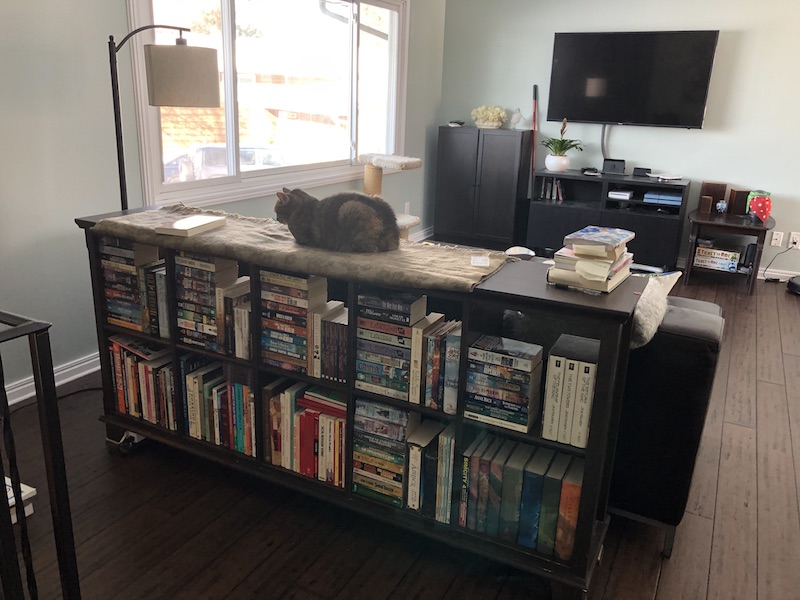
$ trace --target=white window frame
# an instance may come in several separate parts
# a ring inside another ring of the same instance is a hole
[[[163,166],[161,162],[159,109],[148,105],[143,45],[154,42],[154,33],[150,29],[130,39],[134,99],[135,103],[143,204],[147,206],[181,203],[200,207],[269,196],[285,187],[302,187],[309,188],[361,179],[364,168],[353,159],[349,165],[305,165],[239,174],[228,177],[166,185],[162,182]],[[410,0],[362,0],[366,3],[397,11],[397,79],[394,97],[395,118],[393,138],[395,155],[404,155],[405,140],[407,71],[409,39]],[[153,23],[151,0],[127,0],[128,18],[131,30]],[[226,90],[230,90],[235,82],[234,56],[225,56]],[[231,101],[226,109],[231,120],[236,103]],[[223,2],[223,23],[227,18]],[[168,25],[187,26],[183,23],[168,23]]]

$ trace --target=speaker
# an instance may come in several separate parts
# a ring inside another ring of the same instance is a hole
[[[621,175],[624,174],[625,166],[625,161],[617,159],[604,159],[602,171],[603,174],[617,174]]]
[[[649,168],[638,167],[634,167],[633,174],[633,176],[642,177],[646,177],[651,173],[651,169]]]

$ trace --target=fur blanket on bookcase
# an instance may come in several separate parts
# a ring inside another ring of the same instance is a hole
[[[257,218],[178,205],[101,219],[92,230],[98,234],[128,238],[138,242],[248,262],[264,267],[379,285],[468,292],[510,260],[504,253],[481,249],[463,248],[402,240],[399,250],[379,253],[348,253],[334,252],[298,245],[286,225],[269,218]],[[190,237],[179,237],[154,233],[154,227],[167,225],[179,218],[199,213],[226,215],[225,227]]]

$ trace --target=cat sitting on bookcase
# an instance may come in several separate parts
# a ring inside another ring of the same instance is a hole
[[[342,192],[319,200],[302,190],[285,188],[277,193],[278,199],[275,210],[278,221],[287,225],[298,244],[342,252],[385,252],[398,249],[400,234],[394,211],[386,201],[379,197],[356,192]]]

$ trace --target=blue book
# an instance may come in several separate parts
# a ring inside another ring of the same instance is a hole
[[[457,404],[460,360],[461,338],[461,324],[459,323],[456,327],[447,334],[443,375],[443,411],[447,414],[456,414],[457,410]]]
[[[527,464],[523,473],[517,543],[528,548],[535,548],[537,543],[543,481],[544,475],[549,467],[555,454],[555,450],[544,448],[539,448]]]
[[[539,527],[536,545],[536,551],[546,555],[553,555],[557,528],[558,515],[561,493],[562,481],[571,461],[571,455],[557,453],[545,475],[542,486],[541,506],[539,520]]]

